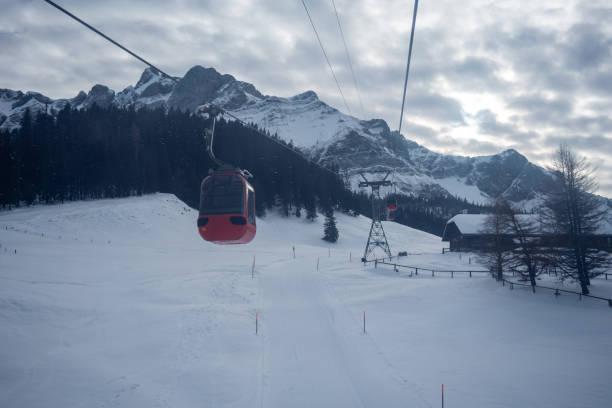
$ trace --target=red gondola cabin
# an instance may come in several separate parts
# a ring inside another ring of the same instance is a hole
[[[247,244],[255,237],[256,231],[255,206],[255,193],[253,188],[242,175],[233,170],[216,171],[204,179],[201,186],[199,213],[197,224],[199,233],[203,239],[218,244]]]

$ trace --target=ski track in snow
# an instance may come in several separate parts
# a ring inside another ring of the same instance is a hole
[[[347,318],[345,309],[340,309],[343,319],[336,320],[337,308],[329,305],[318,280],[316,270],[301,267],[302,259],[292,260],[263,270],[263,288],[262,329],[266,345],[264,357],[264,385],[262,406],[285,406],[288,402],[294,407],[332,406],[339,407],[372,407],[384,401],[384,406],[430,406],[422,401],[413,390],[390,372],[392,368],[384,358],[367,335],[359,332],[360,324],[351,325],[339,324]],[[345,336],[352,341],[344,341]]]
[[[136,198],[94,201],[21,209],[0,214],[0,406],[15,407],[315,407],[438,407],[441,383],[446,383],[448,407],[603,407],[612,399],[609,382],[612,371],[612,331],[610,310],[605,304],[542,292],[511,291],[487,277],[414,276],[385,267],[363,266],[358,262],[369,226],[367,218],[338,215],[341,241],[331,246],[320,240],[323,216],[313,223],[271,215],[258,221],[258,235],[249,246],[217,246],[200,241],[195,228],[196,213],[171,195],[160,194]],[[440,269],[477,269],[473,255],[440,254],[443,243],[436,237],[392,223],[384,223],[393,252],[406,249],[410,254],[401,263]],[[593,293],[612,296],[612,283],[601,280],[593,283]],[[259,334],[255,334],[255,313],[259,313]],[[367,311],[367,328],[363,334],[363,311]],[[252,278],[251,263],[256,255],[256,268]]]

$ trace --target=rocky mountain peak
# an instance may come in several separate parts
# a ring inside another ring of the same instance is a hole
[[[307,91],[302,93],[294,96],[289,99],[297,101],[314,100],[319,100],[318,96],[314,91],[310,90]]]
[[[83,109],[88,109],[94,105],[104,108],[111,106],[114,102],[115,92],[106,86],[99,84],[95,84],[91,89],[86,98],[81,102],[80,107]]]
[[[145,84],[149,82],[152,78],[157,77],[161,78],[161,75],[158,73],[153,69],[149,67],[147,67],[142,73],[140,78],[134,87],[137,88],[141,87]]]
[[[219,73],[213,68],[206,68],[198,65],[191,68],[185,75],[176,85],[168,101],[168,106],[178,109],[191,111],[195,111],[197,107],[213,100],[217,91],[224,85],[230,82],[234,82],[235,78],[230,75],[223,75]]]

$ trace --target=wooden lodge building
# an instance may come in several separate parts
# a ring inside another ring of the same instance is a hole
[[[491,244],[493,234],[485,232],[485,221],[488,216],[487,214],[460,214],[451,218],[447,223],[443,234],[442,241],[450,243],[450,251],[466,251],[471,252],[486,251]],[[567,237],[544,231],[536,215],[520,214],[516,217],[524,217],[526,221],[534,222],[532,224],[539,227],[537,232],[531,235],[540,239],[543,246],[567,246]],[[612,253],[612,225],[607,223],[600,227],[597,233],[586,238],[586,244],[588,248],[595,248],[607,251]],[[511,249],[514,245],[516,236],[506,233],[503,237],[503,241]]]

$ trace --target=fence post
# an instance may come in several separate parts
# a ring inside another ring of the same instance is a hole
[[[415,268],[415,275],[419,276],[418,275],[418,268]]]
[[[471,279],[472,275],[472,271],[469,271],[469,276]]]
[[[514,285],[511,281],[510,283],[510,289],[513,290],[513,287]]]
[[[535,293],[536,292],[535,287],[535,285],[532,285],[532,292]]]
[[[609,308],[610,306],[612,309],[612,299],[608,299]]]
[[[444,384],[442,384],[442,396],[441,394],[442,400],[442,408],[444,408]]]
[[[451,278],[454,278],[454,271],[451,271]]]
[[[559,296],[560,294],[559,290],[557,289],[556,289],[554,294],[555,296]]]
[[[434,277],[434,270],[432,270],[432,277]]]
[[[378,262],[376,259],[375,261],[375,268],[377,268],[377,264]]]
[[[295,260],[296,256],[295,251],[295,246],[292,246],[293,253],[293,257]]]
[[[349,252],[349,262],[352,262],[352,252]]]

